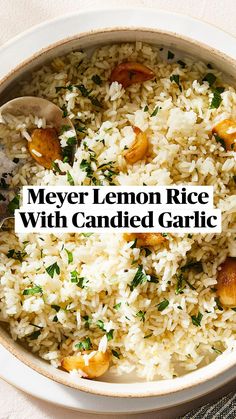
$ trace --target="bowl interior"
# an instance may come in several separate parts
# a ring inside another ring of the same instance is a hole
[[[66,54],[72,51],[81,49],[86,50],[90,53],[93,49],[105,44],[141,41],[167,48],[175,52],[177,58],[182,58],[188,55],[212,64],[224,73],[224,77],[232,82],[236,74],[236,64],[233,59],[207,46],[173,33],[142,28],[116,28],[82,34],[72,38],[64,40],[41,51],[22,64],[0,81],[0,104],[17,96],[19,81],[23,79],[29,80],[32,72],[55,57]],[[117,377],[108,373],[98,381],[74,378],[70,375],[53,367],[45,361],[30,352],[17,342],[13,342],[4,325],[0,325],[0,342],[13,354],[27,365],[49,378],[69,386],[82,390],[102,395],[126,397],[138,397],[153,396],[173,393],[209,380],[214,380],[216,376],[235,365],[235,355],[231,354],[223,355],[211,364],[198,370],[181,377],[170,380],[161,381],[143,382],[134,375]]]

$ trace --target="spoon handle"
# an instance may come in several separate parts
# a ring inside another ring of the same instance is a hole
[[[8,195],[9,191],[13,191],[13,189],[0,189],[0,199],[1,197],[0,204],[0,230],[2,227],[4,222],[9,219],[14,219],[14,216],[10,210],[8,204],[9,204],[9,200]]]

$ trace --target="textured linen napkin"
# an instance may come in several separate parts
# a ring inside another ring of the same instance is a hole
[[[21,32],[45,20],[51,19],[75,11],[89,9],[136,6],[160,8],[168,11],[188,14],[193,17],[207,21],[222,28],[236,36],[236,27],[235,22],[236,8],[236,4],[235,0],[227,0],[220,2],[216,0],[128,0],[88,0],[0,0],[0,45]],[[231,393],[212,404],[207,404],[182,416],[182,419],[232,419],[236,418],[236,393],[232,392]],[[9,413],[10,411],[4,410],[4,404],[0,414],[0,419],[10,418],[25,419],[27,416],[23,406],[17,407],[17,411]],[[33,413],[34,419],[55,418],[54,414],[47,414],[45,409]],[[1,386],[1,396],[7,406],[7,398],[12,404],[9,388],[4,394],[4,388]],[[152,418],[160,418],[159,413],[154,413]],[[170,417],[165,415],[162,418],[174,419],[172,412]],[[22,403],[22,398],[19,397],[19,403]],[[84,417],[83,414],[78,414],[80,418]],[[68,419],[72,417],[68,411]],[[17,400],[14,400],[16,410],[16,404]],[[142,418],[149,416],[144,414]]]

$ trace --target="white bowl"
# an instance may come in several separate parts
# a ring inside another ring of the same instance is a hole
[[[59,19],[51,23],[52,34],[50,38],[50,42],[58,41],[49,46],[48,33],[45,29],[45,25],[41,25],[37,32],[37,36],[41,35],[40,42],[36,41],[37,49],[34,45],[35,35],[33,31],[29,32],[22,38],[16,38],[14,42],[7,45],[0,50],[3,65],[1,65],[0,104],[12,96],[19,79],[28,76],[31,71],[55,56],[64,54],[74,49],[86,49],[96,47],[103,44],[120,42],[141,40],[149,43],[167,46],[172,49],[189,54],[212,63],[232,79],[236,74],[236,55],[232,38],[228,35],[216,30],[220,40],[225,39],[224,46],[221,50],[214,48],[217,38],[211,38],[213,32],[209,31],[210,41],[207,46],[207,33],[203,35],[201,30],[209,28],[202,23],[189,19],[185,20],[184,32],[181,26],[181,17],[158,12],[138,9],[126,10],[94,12],[80,15],[80,33],[76,35],[70,32],[70,25],[66,34],[74,35],[60,41],[60,29],[69,24],[70,18]],[[236,376],[236,361],[235,353],[226,353],[218,357],[214,362],[207,366],[181,377],[168,380],[147,382],[143,383],[134,376],[128,378],[129,383],[122,377],[116,379],[108,373],[99,380],[75,379],[67,373],[56,369],[21,346],[13,341],[3,327],[0,327],[0,343],[4,346],[19,359],[35,370],[49,378],[65,385],[95,394],[119,397],[142,397],[167,395],[171,396],[188,388],[213,382],[220,375],[224,375],[230,368]],[[198,27],[194,40],[185,35],[193,31],[193,27]],[[91,27],[94,23],[96,30],[91,31]],[[13,54],[9,59],[9,50]]]

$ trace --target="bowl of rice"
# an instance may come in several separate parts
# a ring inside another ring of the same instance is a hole
[[[236,71],[235,61],[216,50],[170,32],[143,28],[113,28],[84,33],[57,43],[27,60],[4,78],[0,84],[1,103],[19,96],[33,96],[45,98],[59,106],[65,116],[70,118],[76,130],[78,146],[73,163],[69,163],[66,152],[54,160],[51,168],[44,167],[41,153],[35,149],[34,155],[28,151],[34,134],[52,129],[44,118],[34,115],[8,115],[1,118],[0,125],[1,189],[7,189],[11,207],[16,208],[21,198],[22,185],[78,185],[82,186],[133,185],[210,185],[214,187],[214,206],[222,210],[222,234],[125,234],[109,231],[99,234],[35,234],[17,234],[8,225],[0,230],[0,343],[26,364],[40,373],[65,385],[96,394],[123,397],[142,397],[172,394],[207,382],[235,367],[236,273],[236,91],[232,80]],[[68,151],[75,139],[65,125],[57,134],[62,150]]]

